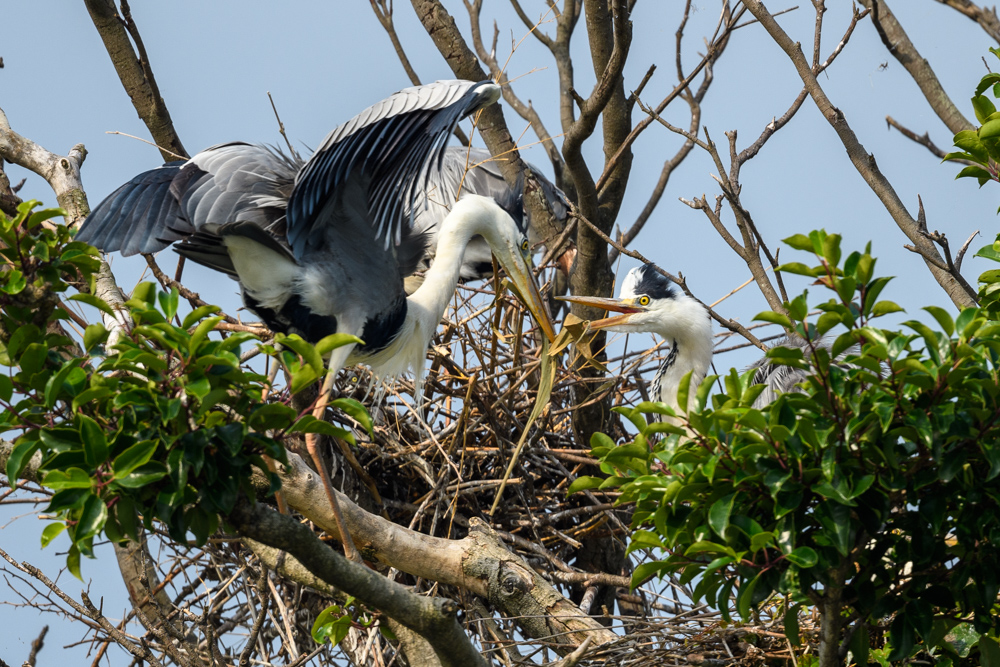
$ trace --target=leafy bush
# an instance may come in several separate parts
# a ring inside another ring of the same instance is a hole
[[[729,615],[730,598],[743,618],[775,592],[786,596],[785,631],[798,644],[798,612],[803,604],[817,607],[838,638],[843,623],[888,624],[892,661],[906,658],[921,645],[959,657],[945,636],[967,620],[978,634],[996,636],[1000,623],[995,611],[1000,586],[1000,438],[1000,323],[986,310],[970,307],[955,317],[939,307],[926,307],[937,327],[911,320],[900,331],[878,327],[877,318],[901,308],[878,298],[890,279],[874,276],[875,260],[869,251],[852,253],[841,263],[840,236],[819,231],[786,239],[786,244],[814,255],[811,264],[786,264],[781,270],[810,276],[830,294],[812,322],[805,292],[786,305],[789,317],[770,312],[757,316],[794,330],[812,343],[806,349],[774,348],[767,355],[774,362],[808,371],[801,393],[786,393],[764,409],[751,407],[763,387],[751,385],[752,374],[733,371],[721,379],[725,392],[713,393],[716,377],[708,377],[697,390],[697,409],[679,416],[685,427],[646,421],[645,414],[673,412],[663,404],[645,403],[621,411],[639,430],[634,442],[618,446],[598,433],[591,444],[609,477],[577,484],[621,487],[620,503],[635,503],[634,532],[629,550],[648,549],[662,558],[638,567],[634,575],[635,585],[655,574],[680,573],[681,583],[695,582],[694,594]],[[850,646],[856,663],[868,664],[868,632],[857,631]],[[986,635],[978,640],[982,653],[1000,648]],[[681,384],[679,405],[686,405],[689,379]],[[829,332],[829,348],[818,341]]]
[[[132,323],[112,345],[104,324],[90,324],[82,334],[82,354],[71,337],[46,331],[47,325],[70,316],[53,295],[91,282],[100,266],[96,249],[71,240],[71,233],[62,225],[41,225],[61,210],[32,211],[37,202],[27,202],[15,219],[0,218],[0,238],[7,247],[1,251],[12,268],[0,275],[0,321],[4,327],[2,364],[12,368],[11,375],[0,375],[0,430],[19,434],[5,468],[9,480],[17,480],[35,452],[41,452],[40,482],[55,491],[47,510],[60,519],[43,530],[43,547],[65,530],[72,541],[66,562],[72,573],[80,577],[80,555],[93,556],[93,540],[102,533],[114,542],[136,537],[140,520],[148,527],[161,520],[174,540],[185,541],[189,534],[201,545],[218,528],[219,518],[232,510],[240,492],[251,493],[249,481],[254,466],[269,475],[264,455],[285,462],[284,437],[291,433],[318,432],[354,441],[351,432],[299,413],[289,405],[289,397],[266,404],[261,398],[268,378],[242,368],[239,355],[242,344],[256,341],[250,333],[232,333],[221,339],[209,335],[222,319],[213,305],[197,308],[180,320],[178,291],[162,292],[149,282],[138,285],[126,305]],[[296,336],[278,337],[283,349],[263,346],[288,369],[293,392],[310,385],[324,374],[323,354],[356,338],[334,334],[313,347]],[[370,429],[367,414],[359,403],[343,398],[334,403]],[[115,317],[111,307],[90,293],[71,296]],[[277,476],[271,475],[271,490],[279,488]]]

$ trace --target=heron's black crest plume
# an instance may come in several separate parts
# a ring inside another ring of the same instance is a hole
[[[670,282],[666,277],[659,273],[656,266],[652,263],[647,263],[639,269],[639,279],[635,286],[634,293],[637,295],[646,295],[654,299],[669,299],[674,297],[674,291]]]
[[[520,231],[525,234],[527,233],[524,211],[523,195],[524,187],[524,177],[523,173],[519,173],[514,187],[510,188],[496,196],[495,200],[499,206],[511,216]]]

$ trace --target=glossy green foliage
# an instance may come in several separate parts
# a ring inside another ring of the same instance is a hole
[[[823,334],[831,347],[777,348],[767,353],[773,362],[809,372],[800,392],[785,394],[761,410],[751,407],[762,388],[752,385],[752,373],[705,379],[698,391],[697,409],[680,416],[683,426],[646,422],[648,414],[669,412],[663,404],[647,403],[621,411],[639,430],[634,442],[617,445],[599,434],[592,441],[593,453],[601,459],[605,477],[578,480],[575,488],[619,486],[622,503],[634,503],[634,533],[629,550],[647,549],[660,560],[638,566],[633,580],[636,585],[652,576],[675,572],[694,594],[729,615],[731,599],[742,618],[775,592],[790,596],[785,631],[797,643],[797,605],[818,605],[836,595],[847,619],[888,622],[893,661],[904,658],[919,646],[951,651],[944,636],[964,618],[981,634],[1000,630],[995,608],[1000,588],[1000,438],[1000,323],[981,309],[966,309],[956,317],[939,307],[925,308],[937,326],[909,320],[901,331],[879,328],[876,319],[901,308],[879,298],[889,279],[875,276],[870,249],[841,258],[840,237],[820,231],[785,239],[788,246],[811,253],[814,261],[787,265],[782,270],[809,275],[824,289],[828,300],[807,306],[807,293],[785,304],[789,314],[763,313],[757,319],[781,322],[814,342]]]
[[[160,521],[174,540],[203,544],[242,493],[252,493],[249,480],[254,468],[270,476],[272,491],[279,485],[262,456],[285,461],[284,437],[292,433],[319,432],[354,440],[351,432],[296,412],[286,391],[269,404],[260,400],[268,378],[242,368],[239,355],[242,346],[256,341],[248,333],[212,334],[221,317],[216,306],[199,307],[180,320],[178,291],[162,292],[149,282],[137,286],[123,314],[131,323],[114,342],[102,323],[90,324],[82,334],[83,357],[72,340],[44,334],[43,324],[23,324],[5,336],[6,354],[0,361],[11,370],[0,375],[0,431],[17,438],[5,469],[9,480],[16,480],[35,453],[41,453],[40,482],[55,492],[46,511],[59,519],[42,533],[43,547],[65,531],[71,540],[67,563],[72,573],[80,577],[80,555],[92,556],[94,540],[102,534],[114,542],[136,537],[138,526]],[[86,285],[98,265],[96,249],[70,241],[66,228],[44,229],[31,221],[60,212],[26,213],[19,220],[0,222],[5,241],[12,237],[23,251],[18,265],[27,284],[37,286],[40,297],[66,289],[69,278]],[[330,336],[315,348],[300,339],[286,338],[283,350],[264,349],[285,366],[296,389],[310,385],[324,374],[321,354],[352,340]],[[370,430],[370,421],[361,405],[344,398],[337,405]],[[81,293],[71,297],[107,313],[114,311],[95,296]],[[21,306],[7,300],[0,307],[6,326]],[[11,284],[15,269],[1,275]],[[50,320],[66,314],[53,308]],[[48,256],[47,264],[31,258]]]
[[[981,125],[977,130],[963,130],[954,135],[953,143],[960,150],[946,154],[944,161],[955,160],[970,163],[958,172],[956,178],[976,178],[981,188],[987,181],[1000,181],[1000,172],[997,164],[1000,160],[1000,115],[994,103],[983,93],[990,92],[994,99],[1000,99],[1000,73],[991,72],[982,78],[976,89],[971,101],[977,119]],[[1000,49],[990,48],[992,54],[1000,60]]]

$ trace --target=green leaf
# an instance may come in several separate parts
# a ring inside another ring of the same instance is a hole
[[[90,352],[97,344],[102,344],[107,340],[109,333],[103,324],[99,323],[95,323],[86,327],[83,337],[83,342],[85,351]]]
[[[784,615],[784,630],[786,637],[793,646],[797,646],[800,644],[799,621],[798,614],[801,604],[795,604],[788,608]]]
[[[1000,136],[1000,119],[985,122],[979,129],[978,134],[980,141]]]
[[[167,473],[166,467],[161,463],[154,461],[139,467],[124,477],[115,479],[114,483],[124,488],[140,488],[162,479]]]
[[[807,546],[797,548],[786,556],[787,560],[799,567],[804,569],[814,567],[818,561],[818,555],[815,550]]]
[[[71,359],[65,363],[59,371],[50,377],[46,383],[44,394],[45,407],[51,409],[55,404],[64,387],[65,380],[73,370],[79,367],[79,360]]]
[[[112,316],[115,316],[115,311],[103,300],[91,294],[85,293],[78,293],[69,297],[69,300],[76,301],[84,303]]]
[[[636,566],[632,575],[630,588],[633,590],[654,576],[662,576],[662,573],[670,569],[670,564],[660,561],[651,561],[642,563]]]
[[[1000,667],[1000,645],[994,638],[984,636],[979,639],[980,659],[981,667]]]
[[[996,112],[996,108],[990,100],[984,96],[978,94],[971,99],[977,119],[981,124],[986,123],[990,115]]]
[[[21,438],[14,447],[9,456],[7,461],[6,468],[7,478],[13,487],[24,468],[38,449],[40,445],[37,439]]]
[[[872,317],[880,317],[890,313],[901,312],[905,312],[905,310],[892,301],[883,300],[874,304],[870,312]]]
[[[179,292],[176,286],[172,286],[170,292],[161,292],[157,295],[160,306],[167,320],[172,320],[176,314],[179,301]]]
[[[781,272],[810,277],[815,277],[821,274],[824,270],[820,267],[811,267],[805,264],[797,262],[790,262],[778,266],[776,270]]]
[[[77,421],[79,428],[87,463],[95,467],[104,462],[108,456],[108,445],[106,436],[102,428],[91,418],[85,415],[77,415]]]
[[[972,155],[981,163],[986,164],[989,159],[989,154],[985,146],[980,140],[979,134],[974,130],[962,130],[954,136],[953,142],[955,146]]]
[[[737,610],[741,617],[746,621],[750,619],[750,610],[754,592],[763,574],[759,572],[749,583],[745,582],[740,586],[737,598]]]
[[[322,420],[318,419],[311,415],[307,414],[298,419],[289,429],[289,432],[296,433],[317,433],[345,440],[353,444],[356,442],[353,433],[349,430],[341,428]]]
[[[947,335],[952,336],[954,332],[954,322],[950,314],[945,310],[937,306],[926,306],[923,309],[932,315]]]
[[[325,337],[316,343],[315,349],[318,354],[325,357],[334,349],[350,344],[363,344],[362,340],[356,336],[342,333],[335,333]],[[321,366],[319,370],[322,370],[322,363]]]
[[[567,496],[571,495],[584,490],[598,488],[604,480],[604,478],[592,476],[579,476],[570,485],[567,491]]]
[[[991,173],[985,169],[973,165],[969,165],[960,170],[955,177],[956,180],[960,178],[975,178],[979,183],[980,187],[993,178]]]
[[[116,457],[112,464],[112,469],[116,478],[121,478],[126,476],[139,467],[146,464],[156,450],[157,446],[157,441],[151,440],[145,440],[137,443],[128,448]]]
[[[762,321],[780,325],[785,328],[791,328],[792,326],[791,320],[785,315],[771,311],[763,311],[754,316],[753,321]]]
[[[188,345],[189,354],[194,355],[203,342],[218,323],[225,319],[220,316],[216,316],[207,318],[199,323],[192,335]]]
[[[782,240],[783,243],[794,249],[810,252],[814,252],[814,246],[812,241],[809,237],[802,234],[796,234]]]
[[[4,280],[0,288],[4,292],[13,295],[19,294],[27,286],[22,272],[17,269],[10,269],[2,274]]]
[[[67,555],[67,568],[71,573],[75,577],[81,581],[83,581],[80,568],[80,550],[75,542],[70,548]]]
[[[54,539],[66,529],[65,523],[59,522],[48,525],[43,531],[41,537],[41,547],[44,548],[48,546],[52,541]]]
[[[306,364],[311,368],[317,377],[322,374],[325,368],[321,355],[316,348],[294,333],[293,335],[287,336],[276,336],[276,342],[291,350],[301,357]],[[335,334],[326,338],[331,338],[338,335]]]
[[[198,321],[207,316],[220,311],[219,307],[212,305],[202,305],[186,315],[182,322],[181,327],[186,330],[192,327]]]
[[[106,504],[99,496],[94,495],[90,495],[85,502],[82,512],[77,523],[74,537],[76,542],[80,542],[95,535],[103,528],[106,521],[108,512]]]
[[[730,516],[736,496],[734,493],[716,501],[710,508],[708,516],[708,522],[713,531],[724,540],[726,539],[725,532],[728,527]]]
[[[88,473],[80,468],[76,467],[71,467],[65,470],[53,470],[46,473],[41,481],[42,485],[46,486],[53,489],[82,488],[89,488],[93,485],[93,481]]]
[[[366,408],[359,402],[353,399],[347,398],[339,398],[329,402],[330,406],[341,410],[357,421],[368,433],[370,437],[374,438],[372,420]]]
[[[329,639],[332,645],[337,646],[347,635],[352,625],[352,620],[350,615],[342,612],[340,606],[334,605],[324,610],[317,618],[311,630],[312,637],[318,644],[323,644],[325,640]]]

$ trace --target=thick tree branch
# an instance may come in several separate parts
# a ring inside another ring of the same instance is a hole
[[[496,607],[510,616],[520,618],[522,625],[531,637],[552,637],[555,643],[575,646],[592,633],[599,644],[615,640],[616,636],[588,616],[584,615],[516,555],[508,551],[489,529],[476,520],[468,536],[460,541],[438,538],[405,528],[361,509],[346,496],[338,492],[337,496],[348,529],[365,559],[443,584],[455,585],[488,599]],[[289,453],[289,467],[282,471],[282,491],[289,505],[335,538],[339,535],[319,478],[297,455]]]
[[[434,648],[443,665],[457,667],[487,665],[457,621],[458,605],[450,600],[424,597],[360,564],[349,561],[320,540],[312,530],[292,518],[260,505],[244,501],[239,503],[229,517],[241,535],[291,554],[308,570],[329,584],[375,607],[428,640]]]
[[[975,129],[974,125],[967,120],[947,94],[927,60],[922,57],[884,0],[861,0],[862,4],[871,11],[872,22],[886,48],[909,73],[933,110],[953,134],[966,129]]]

